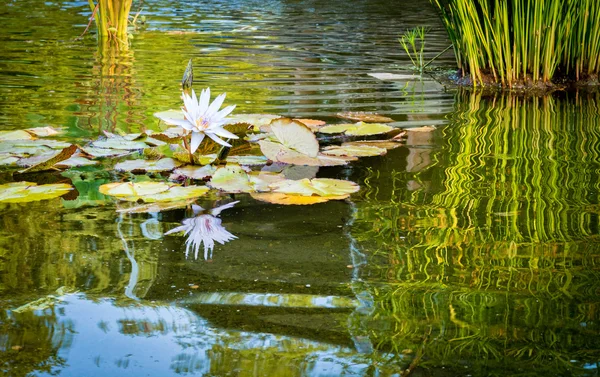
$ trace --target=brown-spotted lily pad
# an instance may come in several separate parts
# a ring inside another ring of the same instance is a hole
[[[121,171],[138,172],[158,172],[171,171],[184,163],[178,161],[171,158],[163,158],[159,160],[145,160],[141,159],[133,160],[129,160],[121,162],[115,165],[115,170]]]
[[[319,132],[327,134],[343,133],[350,136],[362,136],[375,135],[387,133],[394,130],[395,128],[382,124],[378,123],[371,123],[359,122],[352,124],[345,124],[329,125],[324,127],[319,130]]]
[[[53,184],[37,185],[36,183],[26,182],[14,182],[11,183],[0,185],[0,202],[10,203],[27,202],[43,200],[55,198],[64,195],[73,189],[71,185],[65,184]]]
[[[189,178],[199,180],[203,180],[212,176],[216,170],[215,166],[210,165],[200,166],[191,165],[187,165],[174,170],[172,175],[171,175],[170,179],[177,179],[181,177]]]
[[[17,163],[22,166],[29,166],[29,167],[20,171],[20,173],[42,171],[54,168],[56,164],[57,164],[68,159],[77,151],[78,147],[75,145],[71,145],[59,151],[27,158],[22,159]]]
[[[324,154],[334,156],[348,156],[359,157],[378,156],[383,155],[387,153],[387,149],[375,146],[359,145],[354,145],[345,143],[340,146],[330,146],[323,149],[322,152]]]
[[[359,112],[342,112],[335,115],[340,118],[356,121],[360,121],[368,123],[387,123],[395,121],[391,118],[377,114],[373,113]]]

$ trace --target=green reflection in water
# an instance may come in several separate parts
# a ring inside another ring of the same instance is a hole
[[[599,331],[600,256],[598,235],[599,99],[597,94],[564,98],[522,98],[507,96],[484,97],[480,94],[458,93],[455,113],[448,126],[435,132],[432,139],[442,135],[441,148],[409,147],[420,152],[419,161],[427,161],[416,170],[390,171],[372,169],[367,180],[366,201],[358,205],[354,236],[368,253],[370,262],[364,275],[373,298],[374,309],[369,318],[369,327],[377,350],[411,355],[415,367],[445,368],[453,373],[473,373],[479,375],[554,375],[558,374],[595,375],[600,354]],[[407,166],[415,166],[414,153],[408,155]]]

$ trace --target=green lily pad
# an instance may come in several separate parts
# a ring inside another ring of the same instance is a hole
[[[375,123],[369,123],[360,122],[353,124],[344,124],[332,125],[326,126],[320,129],[319,132],[328,134],[343,133],[350,136],[362,136],[383,134],[394,130],[394,128],[383,124]]]
[[[164,111],[155,113],[153,115],[158,118],[164,123],[172,125],[173,124],[163,120],[164,119],[169,118],[167,119],[184,120],[185,118],[183,112],[180,110],[175,110],[172,109]]]
[[[202,180],[212,176],[216,170],[215,166],[210,165],[200,166],[191,165],[187,165],[174,170],[171,179],[174,179],[182,176],[193,179]]]
[[[99,140],[92,142],[92,146],[98,148],[104,148],[122,150],[136,150],[141,149],[148,148],[148,146],[145,142],[128,140],[120,137],[114,137],[103,140]]]
[[[21,181],[23,182],[16,182],[0,185],[0,202],[10,203],[27,202],[51,199],[64,195],[73,189],[71,185],[65,184],[52,184],[38,185],[35,183],[27,182]]]
[[[168,184],[164,182],[143,182],[135,183],[131,182],[121,183],[118,182],[101,185],[99,190],[102,194],[115,197],[121,200],[130,201],[136,201],[141,200],[147,203],[184,200],[194,198],[205,195],[210,190],[205,186],[181,186],[172,184]]]
[[[317,196],[337,196],[348,195],[357,192],[360,188],[356,183],[349,181],[325,178],[316,178],[312,179],[304,179],[296,181],[292,180],[286,180],[274,183],[270,186],[274,192],[289,194],[294,194],[308,196],[316,195]]]
[[[0,131],[0,141],[15,140],[29,140],[33,139],[33,136],[29,133],[23,130],[14,130],[12,131]]]
[[[20,171],[20,173],[42,171],[47,170],[53,168],[57,164],[68,159],[77,151],[78,147],[75,145],[71,145],[65,148],[58,152],[36,156],[29,158],[19,160],[19,165],[24,166],[29,166],[29,167]]]
[[[89,159],[82,156],[78,156],[74,155],[72,156],[66,160],[59,162],[54,166],[62,168],[65,167],[72,167],[89,166],[98,164],[98,161],[89,160]]]
[[[15,156],[14,156],[8,153],[3,153],[1,154],[0,155],[0,165],[13,165],[22,158]]]
[[[226,158],[226,162],[231,163],[242,165],[252,166],[257,165],[265,165],[268,160],[265,156],[243,155],[236,156],[229,156]]]
[[[87,146],[80,148],[83,152],[93,157],[98,158],[118,156],[127,155],[125,154],[132,153],[127,150],[119,149],[103,148],[99,148],[91,146]]]
[[[380,115],[379,114],[362,112],[342,112],[337,114],[336,113],[337,117],[345,119],[370,123],[387,123],[395,121],[391,118]]]
[[[211,187],[225,192],[232,193],[252,192],[255,191],[254,186],[246,172],[238,165],[232,164],[228,164],[227,166],[217,169],[213,175],[211,181],[207,184]]]
[[[134,160],[129,160],[121,162],[115,165],[115,170],[122,171],[131,171],[129,172],[141,171],[156,172],[171,171],[184,163],[175,160],[171,158],[164,158],[159,160],[144,160],[140,159]]]
[[[322,152],[324,154],[334,156],[348,156],[359,157],[378,156],[383,155],[387,153],[387,149],[375,146],[359,145],[354,145],[344,144],[340,146],[330,146],[323,149]]]

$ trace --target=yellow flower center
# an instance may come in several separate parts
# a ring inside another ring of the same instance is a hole
[[[205,130],[208,128],[209,124],[209,122],[203,118],[197,118],[195,124],[196,122],[196,127],[200,130]]]

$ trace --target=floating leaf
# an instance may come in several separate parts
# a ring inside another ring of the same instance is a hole
[[[93,161],[86,158],[82,156],[76,156],[74,155],[72,156],[66,160],[57,163],[55,166],[58,167],[62,168],[67,167],[71,167],[88,166],[98,164],[98,161]]]
[[[372,140],[356,141],[344,143],[343,146],[349,145],[350,146],[373,146],[381,148],[384,148],[388,150],[397,148],[403,145],[395,139],[389,140]]]
[[[34,136],[40,137],[44,137],[53,136],[61,133],[61,130],[48,126],[44,127],[31,128],[24,130]]]
[[[315,135],[310,129],[300,122],[287,118],[280,118],[272,121],[270,125],[272,131],[279,142],[286,147],[310,157],[316,157],[319,151],[319,145]]]
[[[28,168],[24,169],[19,172],[21,173],[42,171],[50,169],[54,167],[58,162],[64,161],[68,159],[77,151],[78,147],[75,145],[70,145],[69,147],[65,148],[57,153],[53,153],[50,155],[42,155],[20,160],[19,165],[25,166],[32,165]]]
[[[119,198],[125,197],[151,195],[160,193],[167,190],[172,186],[164,182],[140,182],[136,183],[132,182],[116,182],[101,185],[99,188],[99,192],[105,195],[118,197]]]
[[[406,128],[405,131],[410,132],[432,132],[436,130],[436,127],[434,126],[421,126],[423,127]]]
[[[71,144],[54,140],[42,139],[38,139],[34,140],[20,140],[0,141],[0,153],[9,153],[15,156],[29,156],[52,152],[53,149],[63,149],[71,146]]]
[[[312,130],[310,131],[316,132],[322,127],[326,125],[326,121],[318,120],[301,118],[299,119],[294,119],[295,121],[299,121],[310,129]]]
[[[238,165],[228,164],[227,166],[217,169],[213,175],[211,181],[207,184],[211,187],[225,192],[234,193],[250,192],[255,191],[254,186],[246,172]]]
[[[235,163],[241,165],[246,165],[250,166],[257,165],[265,165],[268,160],[265,156],[243,155],[238,155],[234,156],[229,156],[226,158],[226,162],[231,163]]]
[[[196,199],[187,199],[189,200],[174,201],[170,201],[150,203],[139,205],[135,205],[131,207],[117,209],[117,212],[122,213],[155,213],[162,212],[174,209],[183,208],[194,203]]]
[[[254,130],[258,130],[262,127],[268,126],[273,119],[281,118],[281,116],[272,114],[237,114],[227,118],[227,124],[245,123],[254,126]]]
[[[304,179],[296,181],[292,180],[286,180],[274,183],[270,186],[274,192],[289,194],[293,194],[309,196],[313,195],[322,196],[337,196],[348,195],[356,192],[359,190],[359,186],[355,183],[350,181],[325,178],[315,178],[313,179]]]
[[[181,186],[172,184],[168,184],[164,182],[143,182],[135,183],[131,182],[121,183],[118,182],[101,185],[99,189],[100,193],[105,195],[117,197],[119,199],[129,201],[136,201],[141,200],[148,203],[154,202],[182,200],[199,197],[205,194],[209,189],[205,186]]]
[[[171,110],[173,109],[155,113],[153,115],[158,118],[163,122],[166,124],[171,125],[176,125],[174,124],[164,120],[164,119],[183,120],[185,119],[183,112],[180,110]]]
[[[395,129],[395,128],[382,124],[376,123],[368,123],[360,122],[353,124],[342,124],[325,126],[318,131],[324,133],[330,134],[335,133],[344,133],[351,136],[361,136],[374,135],[386,133],[391,131]]]
[[[16,163],[16,162],[20,160],[20,157],[17,157],[7,153],[4,153],[0,154],[0,165],[12,165]]]
[[[15,130],[13,131],[0,131],[0,141],[15,140],[29,140],[33,139],[33,136],[29,133],[23,130]]]
[[[123,150],[135,150],[147,148],[149,146],[145,143],[140,141],[135,141],[129,140],[119,137],[113,137],[105,140],[99,140],[92,142],[92,146],[99,148],[103,148]]]
[[[170,178],[171,179],[175,179],[181,176],[193,179],[202,180],[208,178],[212,176],[216,170],[215,166],[209,165],[201,166],[187,165],[177,169],[176,168]]]
[[[320,154],[315,157],[311,157],[290,149],[279,143],[263,140],[259,142],[262,152],[266,157],[275,162],[297,165],[320,166],[334,166],[345,165],[349,161],[356,160],[356,158],[346,157],[340,157],[328,156]]]
[[[86,147],[80,147],[81,151],[93,157],[98,158],[117,156],[121,156],[130,153],[129,151],[120,149],[100,148],[89,146]]]
[[[378,156],[383,155],[387,153],[387,149],[374,146],[358,145],[354,145],[344,144],[341,146],[330,146],[323,149],[322,152],[323,154],[335,156],[350,156],[357,157]]]
[[[259,172],[250,172],[248,175],[249,179],[253,186],[254,191],[261,192],[266,192],[271,191],[270,185],[274,183],[279,182],[285,180],[285,177],[281,174],[273,172],[265,172],[261,171]]]
[[[133,172],[138,171],[157,172],[170,171],[183,164],[182,163],[171,158],[165,158],[153,161],[151,160],[129,160],[121,162],[115,165],[115,170],[122,171],[128,171]]]
[[[267,193],[252,193],[250,194],[254,199],[274,204],[289,205],[309,205],[327,202],[327,201],[332,200],[341,200],[345,199],[350,195],[336,196],[329,196],[325,197],[319,196],[306,196],[302,195],[281,193],[273,192]]]
[[[379,114],[362,112],[343,112],[335,114],[340,118],[371,123],[387,123],[395,121],[391,118],[380,115]]]
[[[64,195],[73,189],[71,185],[65,184],[53,184],[37,185],[36,183],[26,182],[16,182],[0,185],[0,202],[11,203],[36,201],[50,199]]]

